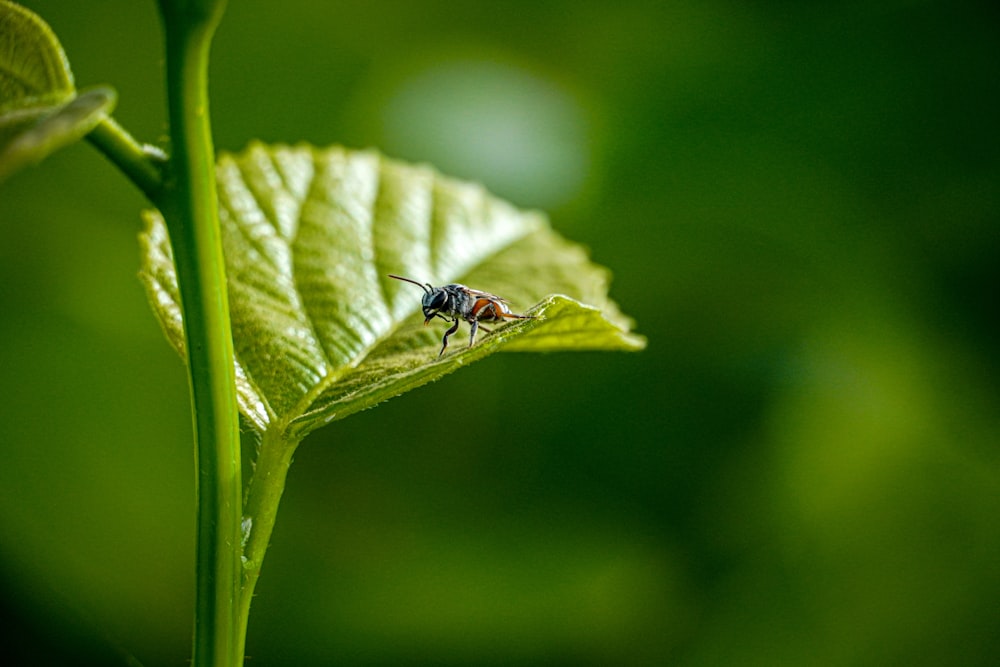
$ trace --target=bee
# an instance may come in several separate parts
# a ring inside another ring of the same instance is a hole
[[[501,322],[508,319],[535,319],[533,316],[512,313],[505,299],[489,293],[472,289],[460,284],[450,284],[435,288],[429,283],[422,284],[414,280],[389,273],[389,277],[414,284],[422,288],[425,292],[421,299],[425,326],[436,317],[453,322],[451,327],[445,332],[438,358],[444,354],[450,336],[457,332],[461,319],[471,324],[469,348],[474,344],[477,331],[481,328],[489,334],[490,330],[480,326],[480,322]]]

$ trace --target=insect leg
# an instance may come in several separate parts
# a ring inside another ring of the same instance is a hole
[[[479,327],[479,323],[477,319],[473,319],[471,323],[471,329],[469,345],[470,349],[473,346],[475,339],[476,334]]]
[[[460,321],[456,318],[453,324],[445,333],[442,340],[442,347],[438,357],[442,356],[448,344],[448,338],[458,330]]]

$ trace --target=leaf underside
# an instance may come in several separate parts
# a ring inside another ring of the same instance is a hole
[[[117,94],[113,89],[103,86],[87,90],[59,104],[23,108],[0,115],[0,182],[25,166],[37,163],[52,153],[83,138],[111,113],[117,99]]]
[[[541,213],[521,211],[489,194],[480,186],[445,178],[431,168],[387,159],[375,152],[254,144],[241,154],[221,156],[217,170],[222,228],[237,365],[238,398],[242,412],[258,432],[280,429],[284,437],[299,439],[314,429],[440,377],[468,363],[499,350],[548,351],[582,349],[634,350],[644,348],[645,340],[629,332],[631,323],[607,297],[608,271],[591,263],[583,249],[553,233]],[[439,320],[423,328],[419,287],[388,278],[389,272],[438,285],[457,281],[505,297],[514,311],[536,317],[496,326],[492,334],[481,333],[469,349],[469,325],[463,324],[442,357],[437,357],[446,323]],[[166,225],[157,211],[146,214],[142,277],[155,311],[172,345],[183,353],[183,323]]]

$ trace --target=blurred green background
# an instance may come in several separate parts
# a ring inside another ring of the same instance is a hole
[[[555,226],[615,271],[612,294],[651,342],[641,354],[501,355],[310,436],[298,451],[253,610],[248,645],[252,665],[994,665],[1000,663],[1000,75],[1000,11],[987,0],[558,2],[339,2],[232,0],[213,51],[213,111],[218,148],[238,151],[250,139],[371,147],[481,182],[520,205],[547,209]],[[124,664],[125,649],[148,666],[186,664],[192,622],[194,478],[185,374],[147,308],[137,276],[140,197],[94,149],[81,143],[5,183],[0,194],[0,585],[14,640],[3,648],[10,665]],[[49,21],[64,43],[80,87],[109,82],[121,93],[116,117],[138,137],[152,142],[164,136],[161,40],[153,1],[25,1]],[[440,414],[478,414],[468,430],[433,426]]]

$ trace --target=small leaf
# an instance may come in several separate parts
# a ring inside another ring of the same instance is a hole
[[[524,212],[490,195],[480,186],[445,178],[430,168],[389,160],[372,151],[253,145],[241,155],[220,157],[217,173],[237,365],[238,396],[242,412],[260,433],[274,429],[295,440],[317,428],[437,378],[498,350],[642,349],[645,340],[629,332],[630,322],[607,297],[608,271],[591,263],[582,248],[558,236],[539,212]],[[390,272],[438,285],[460,280],[471,287],[503,295],[517,312],[536,316],[497,327],[469,349],[467,325],[453,338],[446,354],[437,357],[445,325],[424,327],[419,313],[421,292],[416,286],[387,278]],[[166,228],[158,212],[149,212],[143,237],[144,261],[142,276],[152,304],[171,343],[183,352],[182,318]]]
[[[67,58],[54,33],[42,19],[25,8],[5,0],[0,0],[0,74],[0,182],[26,165],[38,162],[51,153],[84,137],[112,110],[116,101],[116,92],[109,87],[98,87],[77,96]]]
[[[54,33],[42,19],[26,8],[5,0],[0,0],[0,33],[3,37],[0,47],[0,115],[12,110],[25,108],[55,105],[70,99],[75,92],[72,74],[65,54]]]
[[[111,113],[117,99],[116,91],[107,87],[97,87],[86,91],[64,103],[50,106],[26,108],[8,112],[0,117],[0,182],[27,165],[37,163],[53,152],[83,138]]]

